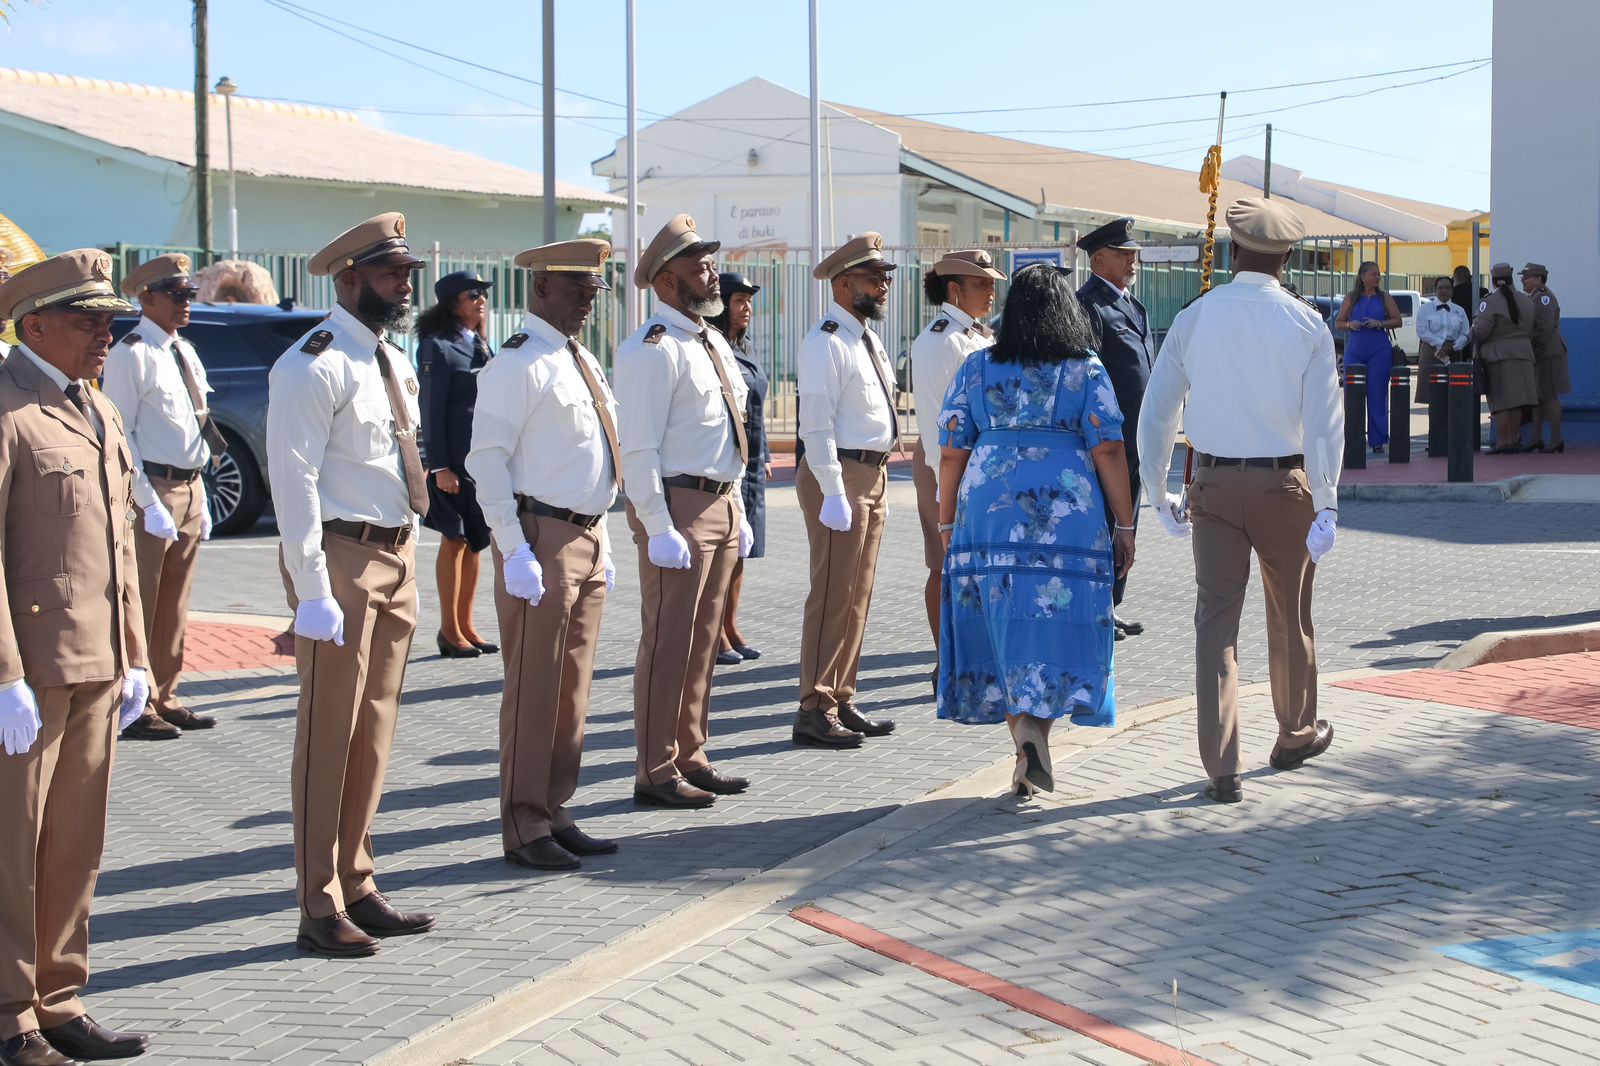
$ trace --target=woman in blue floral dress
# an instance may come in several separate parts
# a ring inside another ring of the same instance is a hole
[[[1047,738],[1051,722],[1064,716],[1081,725],[1114,725],[1112,581],[1134,562],[1133,516],[1119,410],[1108,374],[1093,352],[1093,330],[1064,274],[1051,266],[1020,270],[1012,281],[994,346],[971,355],[954,378],[941,415],[940,524],[947,541],[942,590],[938,717],[965,723],[1008,723],[1018,750],[1013,784],[1020,795],[1054,789]],[[1115,518],[1113,531],[1105,523],[1105,497]]]

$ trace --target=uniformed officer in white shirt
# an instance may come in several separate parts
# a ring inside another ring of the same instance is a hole
[[[616,852],[617,844],[585,835],[565,806],[577,787],[589,693],[604,601],[616,578],[605,515],[617,496],[620,467],[614,401],[597,360],[575,339],[588,319],[598,293],[610,290],[602,272],[611,245],[599,239],[580,239],[530,249],[516,256],[515,265],[531,270],[530,307],[521,329],[480,372],[471,446],[466,462],[493,538],[497,573],[495,600],[506,672],[499,719],[502,842],[507,861],[534,869],[577,869],[581,856]]]
[[[407,247],[403,215],[387,212],[350,229],[310,259],[310,273],[334,277],[337,305],[315,329],[291,345],[270,371],[267,444],[273,501],[282,539],[281,568],[294,622],[300,691],[291,782],[298,901],[302,912],[297,944],[302,950],[347,957],[373,954],[380,937],[424,932],[435,925],[433,915],[397,912],[376,886],[368,832],[380,798],[417,611],[415,544],[418,516],[427,510],[426,484],[416,437],[418,383],[408,358],[382,334],[405,326],[410,316],[411,272],[423,264]]]
[[[940,591],[944,554],[938,519],[939,417],[951,380],[969,355],[992,344],[992,331],[985,321],[993,311],[997,281],[1007,277],[995,267],[992,255],[983,248],[948,252],[923,277],[925,297],[937,310],[936,316],[912,344],[910,355],[919,439],[913,454],[915,488],[928,575],[925,585],[925,606],[934,641],[938,644]]]
[[[209,417],[207,374],[195,351],[177,332],[189,323],[191,304],[196,295],[189,256],[174,252],[145,261],[127,275],[122,284],[124,294],[138,298],[143,316],[108,354],[101,389],[121,412],[135,466],[134,497],[144,516],[135,536],[151,679],[150,702],[142,716],[121,732],[124,739],[177,740],[182,731],[214,728],[216,719],[189,711],[176,698],[183,658],[189,602],[200,542],[209,539],[212,525],[202,475],[203,469],[227,444]]]
[[[853,705],[860,657],[886,511],[887,463],[899,440],[892,373],[881,343],[867,321],[884,319],[894,264],[882,256],[882,236],[871,231],[852,238],[813,268],[813,277],[829,281],[833,303],[802,341],[797,356],[799,438],[803,453],[797,464],[796,492],[809,539],[810,586],[805,604],[801,639],[800,704],[792,734],[795,744],[833,748],[857,748],[865,735],[881,736],[893,731],[894,721],[866,719]]]
[[[746,388],[724,337],[705,322],[723,309],[715,254],[721,242],[700,240],[691,217],[681,213],[664,226],[639,258],[633,283],[655,291],[657,312],[616,351],[614,381],[620,413],[621,457],[630,524],[640,560],[642,631],[634,675],[635,726],[638,751],[634,797],[638,804],[696,808],[709,806],[716,797],[744,792],[750,781],[717,772],[706,753],[710,691],[726,598],[736,559],[746,556],[753,542],[738,487],[749,456],[745,426]]]
[[[1156,362],[1140,415],[1141,479],[1158,519],[1172,535],[1192,534],[1198,592],[1196,614],[1196,691],[1200,755],[1210,780],[1205,793],[1221,803],[1241,800],[1236,657],[1237,632],[1254,550],[1259,559],[1267,613],[1269,667],[1279,734],[1269,762],[1279,770],[1292,770],[1325,751],[1333,739],[1332,724],[1316,718],[1317,671],[1311,613],[1315,566],[1334,545],[1344,426],[1332,338],[1314,308],[1282,289],[1278,276],[1305,230],[1301,219],[1280,201],[1251,197],[1230,205],[1225,218],[1233,241],[1233,281],[1207,293],[1176,316]],[[1180,416],[1197,462],[1186,515],[1182,498],[1167,491],[1172,449]]]

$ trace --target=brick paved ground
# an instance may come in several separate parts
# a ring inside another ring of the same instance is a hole
[[[1420,670],[1344,682],[1341,687],[1457,706],[1494,711],[1589,729],[1600,729],[1600,653],[1578,653],[1538,659],[1489,664],[1458,671]]]
[[[185,635],[184,664],[187,673],[217,673],[279,667],[293,664],[293,638],[280,628],[192,620]]]
[[[358,1062],[746,876],[824,842],[999,756],[1006,742],[993,732],[932,722],[925,683],[932,656],[920,605],[920,547],[908,483],[897,482],[866,652],[862,688],[872,710],[899,715],[902,730],[846,756],[795,750],[788,743],[804,565],[803,533],[789,488],[771,493],[770,558],[752,564],[744,614],[747,633],[769,656],[720,674],[713,714],[713,751],[724,768],[757,778],[751,794],[702,814],[636,811],[629,801],[632,747],[629,677],[639,629],[636,578],[627,565],[605,616],[583,781],[574,806],[587,829],[622,838],[623,852],[574,874],[538,878],[506,867],[499,856],[495,794],[498,661],[442,661],[433,654],[432,549],[426,542],[418,560],[427,590],[384,802],[375,827],[381,886],[405,905],[434,908],[442,915],[437,933],[390,944],[373,960],[335,964],[296,953],[287,790],[295,686],[289,666],[234,670],[185,685],[189,705],[220,717],[221,728],[169,744],[124,744],[118,753],[108,845],[94,919],[93,1009],[105,1022],[152,1026],[165,1061]],[[1421,666],[1483,629],[1600,620],[1590,584],[1571,579],[1576,566],[1591,568],[1600,507],[1350,504],[1338,548],[1322,569],[1317,610],[1324,666]],[[1134,705],[1189,689],[1193,585],[1186,546],[1160,537],[1152,523],[1143,536],[1127,611],[1151,625],[1149,635],[1119,645],[1118,690]],[[287,616],[270,536],[219,539],[203,551],[195,609]],[[1259,593],[1253,593],[1246,614],[1244,677],[1264,677]],[[1111,871],[1116,881],[1163,873],[1143,860]],[[486,592],[480,596],[482,629],[494,632]],[[1543,724],[1493,716],[1507,728],[1546,728]],[[1175,747],[1168,773],[1188,764]],[[951,857],[982,857],[981,847]]]

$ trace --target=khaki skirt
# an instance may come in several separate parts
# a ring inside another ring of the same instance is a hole
[[[1506,359],[1486,364],[1487,376],[1487,398],[1490,411],[1496,413],[1508,410],[1532,406],[1538,402],[1538,391],[1534,362],[1524,359]]]
[[[1567,352],[1550,358],[1537,360],[1535,367],[1538,400],[1543,401],[1557,398],[1564,393],[1571,391],[1571,386]]]

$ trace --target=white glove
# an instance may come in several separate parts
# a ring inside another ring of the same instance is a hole
[[[8,755],[18,755],[26,753],[34,744],[41,726],[36,700],[30,687],[25,680],[0,693],[0,742]]]
[[[611,554],[608,550],[603,557],[603,566],[606,589],[609,593],[615,589],[616,574],[616,568]]]
[[[201,512],[201,520],[199,537],[201,541],[209,541],[213,530],[213,523],[207,500],[202,489],[198,494],[198,502]]]
[[[839,532],[848,532],[852,525],[852,510],[845,494],[825,496],[820,509],[819,520],[826,528]]]
[[[146,673],[144,669],[131,668],[126,672],[121,685],[121,703],[119,712],[118,731],[125,729],[143,714],[149,695],[149,687]]]
[[[146,533],[164,540],[174,541],[178,540],[178,532],[173,518],[158,499],[144,509],[143,525]]]
[[[1161,499],[1152,501],[1154,511],[1161,525],[1170,535],[1180,538],[1189,536],[1193,530],[1187,516],[1180,517],[1183,506],[1183,498],[1167,492]]]
[[[738,534],[738,554],[741,559],[748,557],[754,545],[754,536],[752,528],[746,519],[741,517]]]
[[[504,576],[507,592],[512,596],[522,599],[535,606],[539,604],[545,592],[542,569],[530,546],[523,542],[504,561]]]
[[[1325,555],[1333,549],[1336,539],[1337,512],[1330,509],[1322,509],[1318,514],[1308,533],[1306,543],[1313,565],[1317,565]]]
[[[692,565],[690,549],[685,539],[676,529],[670,529],[664,533],[650,537],[647,546],[647,553],[650,562],[657,567],[673,569],[689,569]]]
[[[297,635],[316,641],[331,641],[338,646],[344,646],[344,616],[338,602],[332,596],[306,600],[302,600],[297,607],[293,629]]]

